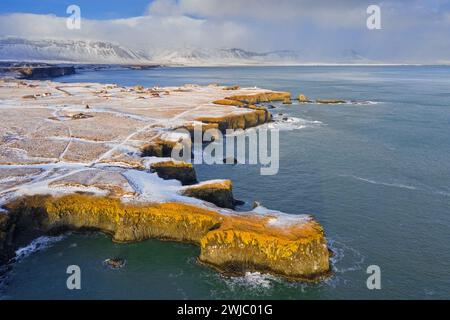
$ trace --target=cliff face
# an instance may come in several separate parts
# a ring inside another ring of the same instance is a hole
[[[200,184],[187,187],[183,190],[183,194],[190,197],[194,197],[200,199],[213,203],[219,207],[228,208],[234,208],[234,204],[235,202],[232,191],[232,184],[230,180],[223,180],[221,181],[210,181],[204,182]]]
[[[278,101],[283,101],[291,98],[291,94],[288,92],[261,92],[263,93],[249,94],[240,94],[226,97],[225,99],[238,101],[243,102],[249,104],[255,104],[263,102]]]
[[[299,280],[313,280],[325,275],[329,270],[329,254],[323,231],[319,224],[311,219],[306,222],[290,226],[275,227],[270,225],[270,219],[253,216],[234,216],[226,220],[218,229],[208,232],[201,240],[201,250],[200,261],[210,264],[224,272],[233,274],[240,274],[250,270],[267,272],[282,275],[288,278]]]
[[[170,160],[168,161],[164,161],[151,164],[151,170],[157,173],[160,178],[167,179],[175,179],[180,181],[183,185],[187,185],[194,184],[197,182],[196,174],[193,165],[189,163],[178,161],[174,161]]]
[[[191,242],[200,246],[200,261],[228,274],[238,274],[251,270],[267,272],[293,279],[311,280],[318,279],[329,272],[329,256],[323,231],[319,224],[309,217],[299,219],[297,223],[286,225],[271,224],[281,218],[274,216],[262,216],[250,213],[241,215],[229,214],[222,214],[216,211],[180,203],[142,204],[125,204],[117,199],[76,194],[59,197],[45,196],[31,196],[16,200],[6,206],[10,213],[7,217],[11,238],[19,237],[28,232],[40,232],[45,233],[76,229],[89,229],[98,230],[110,234],[113,240],[119,242],[137,241],[152,238]],[[4,236],[0,244],[9,253],[13,249]]]
[[[124,204],[119,199],[76,194],[59,197],[45,196],[32,196],[23,198],[6,205],[10,215],[9,225],[14,227],[16,235],[22,232],[30,232],[30,228],[45,233],[69,230],[88,229],[100,230],[111,235],[114,241],[120,242],[137,241],[152,238],[170,239],[179,241],[196,242],[210,230],[219,224],[222,219],[216,212],[203,209],[195,206],[179,203],[143,204]]]
[[[250,111],[245,113],[234,114],[230,114],[226,116],[220,117],[199,117],[195,119],[204,123],[211,124],[217,124],[219,130],[223,132],[227,129],[246,129],[261,125],[271,121],[271,114],[264,108],[255,108]]]

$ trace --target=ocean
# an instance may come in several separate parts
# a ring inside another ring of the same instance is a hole
[[[357,102],[335,105],[299,104],[295,102],[291,105],[274,104],[276,108],[271,110],[276,115],[280,113],[292,120],[280,133],[280,167],[277,175],[261,176],[257,165],[195,165],[199,180],[228,178],[233,181],[235,197],[246,202],[243,209],[248,209],[255,200],[270,208],[293,214],[311,213],[322,223],[333,254],[333,275],[320,283],[292,283],[273,276],[250,272],[242,277],[226,277],[197,263],[198,248],[193,245],[153,240],[129,244],[115,244],[106,235],[73,233],[59,237],[42,237],[20,251],[20,257],[1,282],[0,295],[1,299],[77,299],[81,298],[114,299],[421,299],[450,299],[450,66],[288,66],[280,67],[164,67],[147,70],[111,70],[91,71],[54,79],[63,82],[96,82],[151,86],[175,86],[187,83],[204,84],[217,83],[230,85],[253,86],[276,90],[289,91],[295,96],[302,93],[311,98],[336,98]],[[81,267],[81,290],[68,290],[66,286],[66,267],[74,264]],[[378,265],[381,271],[381,290],[369,290],[366,284],[369,265]],[[126,264],[121,270],[105,269],[102,261],[115,256],[126,258]]]

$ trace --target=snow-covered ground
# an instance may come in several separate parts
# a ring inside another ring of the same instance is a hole
[[[140,149],[158,137],[164,140],[179,139],[170,129],[193,122],[199,116],[223,116],[228,114],[251,112],[247,109],[213,104],[212,101],[223,98],[231,93],[218,85],[203,86],[190,85],[162,88],[125,87],[92,83],[77,83],[67,84],[45,81],[0,80],[0,198],[0,205],[22,195],[41,194],[62,194],[81,191],[118,197],[126,201],[177,201],[201,204],[202,201],[180,195],[181,185],[177,180],[163,180],[154,173],[149,173],[150,164],[168,158],[141,157]],[[254,88],[244,88],[232,92],[238,94],[258,93],[265,90]]]

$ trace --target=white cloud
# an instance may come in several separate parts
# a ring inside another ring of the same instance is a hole
[[[379,60],[414,61],[449,60],[450,50],[449,38],[450,34],[450,8],[449,1],[437,1],[432,5],[427,0],[381,0],[382,30],[369,31],[366,27],[366,10],[368,3],[358,0],[337,1],[299,0],[155,0],[148,6],[147,15],[124,19],[96,20],[82,19],[82,30],[67,30],[65,17],[50,15],[20,14],[0,15],[0,36],[14,36],[40,38],[89,39],[115,42],[133,49],[149,50],[194,47],[214,48],[235,47],[257,51],[264,51],[280,49],[292,49],[301,50],[307,57],[327,57],[331,59],[344,51],[352,49],[363,55]]]

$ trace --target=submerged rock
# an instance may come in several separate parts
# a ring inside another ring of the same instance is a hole
[[[232,182],[229,180],[214,180],[210,181],[203,182],[199,184],[191,186],[185,188],[182,193],[187,196],[196,198],[210,202],[220,207],[234,209],[235,202],[232,191]]]
[[[117,257],[114,258],[110,258],[103,261],[103,264],[108,267],[112,269],[119,269],[125,266],[127,260]]]
[[[189,185],[197,183],[196,173],[192,164],[180,161],[168,160],[170,161],[164,161],[151,164],[151,171],[157,173],[159,177],[167,180],[171,179],[175,179],[180,181],[184,185]]]

